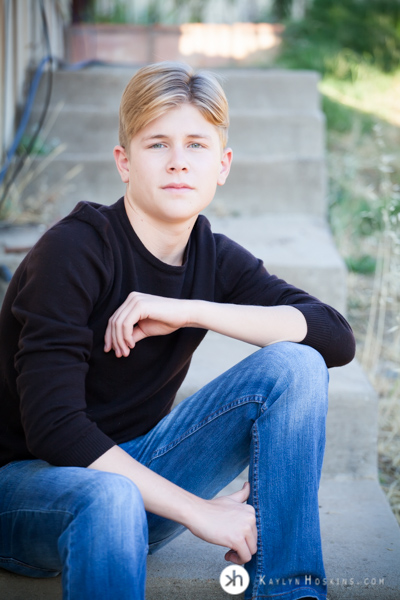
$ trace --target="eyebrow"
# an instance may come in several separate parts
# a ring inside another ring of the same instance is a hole
[[[143,141],[145,141],[157,139],[166,139],[171,137],[165,134],[156,134],[154,135],[143,138]],[[190,138],[211,140],[211,136],[203,134],[188,134],[186,137]]]

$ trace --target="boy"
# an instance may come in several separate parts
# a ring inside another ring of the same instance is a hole
[[[327,367],[345,364],[354,357],[354,340],[349,324],[335,310],[265,271],[263,263],[227,237],[212,233],[207,218],[198,214],[212,201],[217,185],[225,184],[233,154],[227,146],[228,108],[224,93],[212,74],[194,74],[186,64],[160,63],[140,69],[125,88],[120,107],[120,144],[113,149],[116,164],[127,194],[110,207],[83,202],[44,235],[19,267],[10,285],[0,316],[0,362],[2,387],[0,411],[0,501],[1,529],[0,567],[31,576],[53,576],[61,571],[64,598],[144,599],[147,556],[187,529],[207,542],[230,548],[224,558],[246,567],[251,579],[244,598],[326,599],[318,513],[318,488],[324,451],[327,398]],[[254,344],[262,348],[171,410],[172,402],[188,370],[191,356],[208,329]],[[215,499],[215,495],[249,465],[249,481],[236,493]]]

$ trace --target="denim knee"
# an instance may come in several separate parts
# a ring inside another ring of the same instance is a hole
[[[266,365],[269,369],[273,364],[281,374],[285,374],[287,378],[295,381],[300,378],[302,380],[309,377],[313,380],[319,380],[323,383],[327,383],[329,378],[327,366],[321,354],[312,347],[292,342],[280,342],[264,347],[260,351],[262,357],[265,356]]]
[[[262,408],[263,413],[279,397],[289,397],[292,410],[296,408],[298,419],[302,414],[306,419],[308,414],[312,419],[319,414],[326,415],[328,404],[328,386],[329,376],[327,367],[323,358],[320,353],[311,347],[291,342],[281,342],[262,348],[257,354],[257,363],[258,377],[265,378],[266,391],[268,392],[268,397]]]
[[[90,531],[91,537],[97,536],[99,540],[103,539],[110,549],[113,544],[113,540],[120,545],[124,538],[134,537],[138,543],[144,546],[144,550],[148,551],[148,533],[146,512],[142,496],[139,489],[134,482],[122,475],[99,471],[94,471],[94,476],[82,486],[80,495],[74,509],[75,525],[83,531]]]

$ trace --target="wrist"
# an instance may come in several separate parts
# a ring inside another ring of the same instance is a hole
[[[180,517],[179,522],[185,526],[185,527],[190,528],[194,523],[199,514],[200,514],[208,501],[191,493],[187,492],[187,496],[181,506]]]
[[[190,327],[205,328],[204,321],[204,315],[207,305],[211,303],[205,301],[199,300],[187,300],[187,310],[186,327]]]

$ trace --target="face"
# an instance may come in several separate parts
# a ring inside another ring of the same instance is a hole
[[[114,148],[114,155],[121,178],[127,185],[127,203],[137,216],[157,224],[190,224],[197,216],[213,199],[217,185],[223,185],[228,175],[233,152],[229,149],[222,150],[217,128],[206,120],[195,106],[188,104],[183,104],[170,110],[150,123],[131,139],[128,157],[121,145]]]

